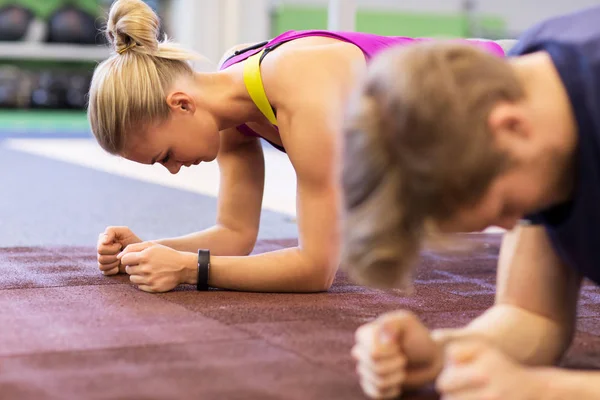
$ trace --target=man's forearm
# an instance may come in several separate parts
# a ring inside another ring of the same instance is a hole
[[[540,368],[534,373],[539,374],[541,382],[544,382],[544,390],[539,397],[548,400],[569,400],[573,399],[582,400],[595,400],[600,399],[600,372],[596,371],[592,372],[584,371],[573,371],[563,370],[556,368]]]
[[[552,365],[558,361],[568,346],[571,340],[571,335],[568,329],[545,317],[531,313],[514,306],[501,304],[495,306],[463,328],[437,331],[435,336],[444,342],[462,338],[477,337],[486,340],[503,351],[512,358],[526,365]]]
[[[210,249],[211,254],[218,256],[241,256],[249,254],[253,249],[256,239],[255,235],[244,234],[234,231],[222,226],[217,225],[208,229],[180,237],[163,239],[158,240],[155,242],[179,251],[188,252],[195,252],[199,249]]]
[[[298,248],[291,248],[257,255],[242,257],[211,257],[209,280],[209,286],[233,290],[263,292],[318,292],[327,290],[331,285],[337,268],[330,265],[320,264],[306,255]],[[186,284],[197,284],[197,269],[195,259],[191,257],[186,267],[187,272]]]
[[[525,365],[550,365],[556,362],[562,355],[570,342],[571,336],[566,329],[550,319],[534,314],[510,305],[496,305],[464,327],[452,329],[437,329],[432,332],[432,337],[438,345],[439,354],[436,361],[426,368],[412,372],[407,377],[405,387],[409,389],[419,388],[428,383],[432,383],[443,369],[444,349],[447,344],[457,340],[466,340],[470,339],[483,340],[498,348],[512,358]]]

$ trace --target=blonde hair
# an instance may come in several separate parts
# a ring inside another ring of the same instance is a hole
[[[495,148],[488,126],[488,117],[491,110],[499,101],[516,102],[524,96],[524,91],[512,69],[503,59],[466,44],[450,42],[416,44],[386,51],[373,62],[365,82],[352,105],[346,124],[343,175],[343,191],[345,206],[343,264],[355,279],[375,286],[390,287],[406,285],[409,281],[411,269],[428,235],[439,222],[450,217],[463,207],[475,204],[483,195],[493,179],[511,164],[507,155]]]
[[[88,117],[93,134],[102,148],[112,154],[119,154],[123,149],[126,139],[125,135],[134,126],[167,120],[169,114],[169,108],[166,102],[166,92],[174,80],[183,75],[192,75],[193,71],[188,61],[200,58],[195,54],[169,42],[166,36],[159,42],[160,20],[151,8],[141,0],[117,0],[111,5],[106,28],[106,35],[115,53],[96,67],[92,80],[89,94]]]

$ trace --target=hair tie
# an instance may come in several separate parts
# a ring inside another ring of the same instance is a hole
[[[132,48],[136,46],[136,42],[132,42],[127,46],[123,48],[122,49],[117,51],[119,55],[121,55]]]

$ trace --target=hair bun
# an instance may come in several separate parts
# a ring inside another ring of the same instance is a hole
[[[138,47],[144,47],[144,54],[152,54],[157,52],[159,44],[158,37],[160,30],[160,22],[159,18],[149,5],[140,0],[117,0],[112,5],[110,9],[106,31],[106,35],[108,39],[117,53],[121,54],[129,50],[134,50]]]

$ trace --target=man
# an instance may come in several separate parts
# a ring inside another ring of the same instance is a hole
[[[463,329],[429,332],[414,315],[406,312],[392,313],[358,329],[354,351],[363,390],[373,398],[395,398],[402,390],[435,381],[444,399],[600,399],[600,372],[567,371],[552,367],[570,345],[575,328],[576,304],[583,276],[600,284],[600,236],[595,230],[600,221],[600,6],[545,21],[526,32],[504,60],[455,43],[426,43],[385,52],[375,62],[348,119],[344,172],[346,219],[344,236],[345,262],[352,275],[366,282],[388,286],[404,283],[423,243],[433,234],[480,230],[492,225],[507,228],[499,263],[496,305]]]

